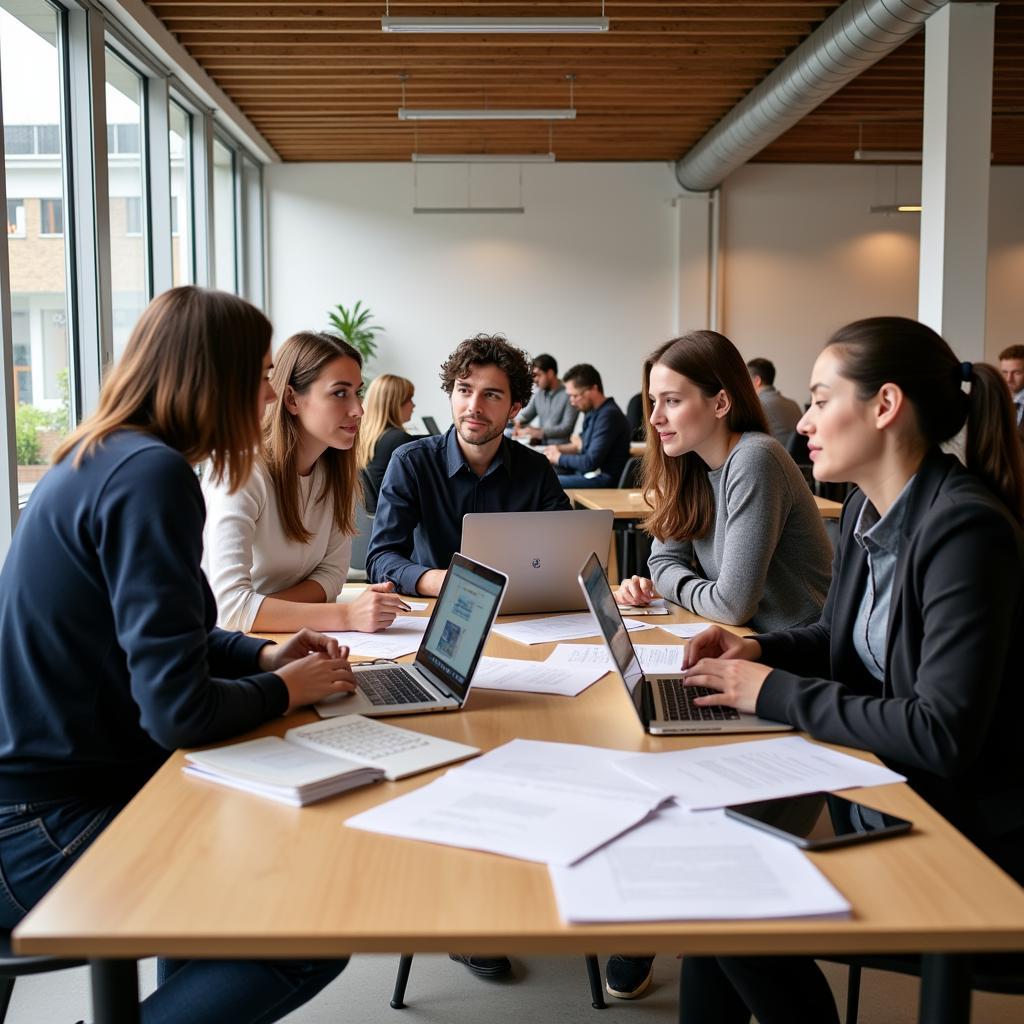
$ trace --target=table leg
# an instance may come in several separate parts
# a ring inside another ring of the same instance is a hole
[[[919,1017],[919,1024],[969,1024],[971,1012],[971,959],[969,955],[925,954],[922,958]]]
[[[133,960],[100,959],[90,961],[94,1024],[139,1024],[140,1018],[137,962]]]

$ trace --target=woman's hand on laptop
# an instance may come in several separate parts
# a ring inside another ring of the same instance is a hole
[[[687,642],[682,668],[690,669],[703,659],[716,659],[757,661],[761,655],[760,645],[755,639],[740,637],[718,626],[709,626]]]
[[[706,687],[718,692],[694,698],[694,704],[701,706],[727,706],[746,713],[754,714],[760,692],[765,680],[772,670],[770,666],[760,664],[745,660],[727,660],[723,658],[703,658],[684,672],[685,684]]]
[[[645,606],[650,604],[658,595],[651,580],[642,576],[634,575],[621,583],[619,588],[615,595],[617,603],[632,606]]]
[[[288,691],[289,700],[286,713],[332,696],[353,692],[356,688],[355,681],[348,659],[349,649],[339,645],[336,639],[307,628],[299,631],[281,645],[267,645],[260,650],[259,663],[262,670],[274,672],[282,679]]]

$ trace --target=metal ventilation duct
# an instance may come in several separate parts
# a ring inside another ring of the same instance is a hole
[[[707,191],[717,187],[728,174],[737,169],[854,78],[896,48],[919,30],[928,17],[944,6],[948,0],[848,0],[740,102],[675,165],[678,181],[690,191]]]

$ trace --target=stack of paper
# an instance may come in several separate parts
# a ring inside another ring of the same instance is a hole
[[[617,761],[615,766],[634,779],[648,783],[672,794],[680,805],[697,810],[821,791],[832,791],[863,786],[873,786],[906,781],[905,777],[877,764],[837,752],[798,736],[727,744],[722,744],[655,754],[640,754]]]
[[[393,659],[417,652],[430,618],[423,616],[403,616],[396,617],[391,626],[381,632],[370,634],[356,631],[328,632],[326,635],[336,638],[342,646],[348,646],[352,654],[368,658]]]
[[[611,763],[615,752],[599,748],[516,739],[470,763],[451,770],[436,782],[349,819],[347,826],[378,833],[501,854],[522,859],[557,865],[569,865],[641,822],[666,800],[666,795],[615,770]]]
[[[576,696],[606,674],[607,668],[602,664],[584,666],[568,667],[559,663],[525,661],[521,659],[503,659],[484,656],[479,661],[472,680],[473,688],[556,694],[562,696]]]
[[[660,625],[656,627],[682,639],[691,639],[710,627],[711,623],[688,623],[690,624]]]
[[[571,614],[532,619],[495,625],[493,631],[522,644],[531,645],[600,635],[600,629],[597,622],[589,612]],[[625,623],[626,629],[631,632],[652,629],[652,625],[628,619]]]
[[[774,918],[847,915],[849,904],[797,847],[726,818],[723,812],[691,812],[677,808],[669,808],[574,866],[553,866],[549,869],[561,918],[570,923]]]
[[[606,671],[613,668],[613,663],[605,645],[577,644],[563,644],[559,643],[543,664],[550,666],[563,666],[569,669],[575,669],[593,666],[602,666]],[[677,644],[658,645],[648,644],[638,644],[635,648],[640,667],[647,673],[673,673],[681,670],[685,647]]]
[[[254,793],[296,806],[301,806],[384,778],[384,770],[304,748],[277,737],[265,737],[223,747],[186,754],[189,763],[183,770],[187,774]]]

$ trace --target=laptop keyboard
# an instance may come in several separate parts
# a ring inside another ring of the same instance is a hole
[[[359,688],[373,705],[380,706],[414,703],[436,703],[438,698],[416,683],[407,671],[396,669],[376,669],[370,672],[357,673],[357,680]]]
[[[379,760],[429,745],[429,740],[415,733],[370,720],[357,718],[346,722],[322,722],[303,731],[304,740],[332,752],[355,755],[369,760]]]
[[[656,679],[663,707],[665,720],[674,721],[723,721],[739,719],[739,712],[733,708],[721,706],[706,707],[693,704],[693,699],[717,692],[709,688],[683,685],[683,681]]]

